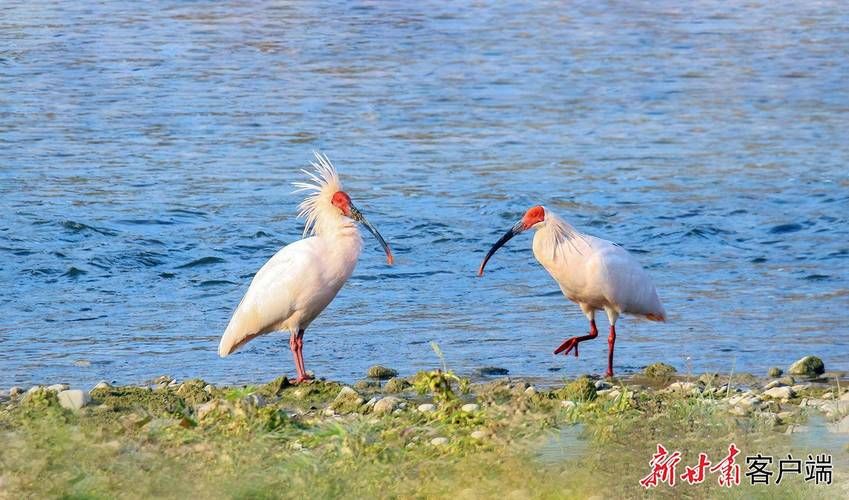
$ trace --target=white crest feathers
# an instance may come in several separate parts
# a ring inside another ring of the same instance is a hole
[[[337,216],[338,209],[332,205],[332,197],[338,191],[342,191],[342,186],[335,168],[327,156],[314,150],[315,160],[311,164],[315,172],[302,169],[312,182],[294,182],[293,186],[297,188],[294,193],[305,192],[309,193],[299,206],[299,216],[305,220],[303,236],[306,237],[311,234],[320,234],[322,230],[321,220],[326,217]]]
[[[555,258],[562,245],[569,245],[577,254],[583,254],[580,247],[585,247],[589,245],[584,235],[567,222],[546,209],[545,212],[545,221],[548,240],[547,245],[552,251],[552,258]]]

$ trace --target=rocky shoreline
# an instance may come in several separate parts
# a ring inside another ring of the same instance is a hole
[[[551,387],[505,377],[471,381],[449,371],[433,370],[402,378],[391,368],[372,366],[364,379],[350,386],[322,380],[296,385],[283,376],[262,385],[236,387],[216,386],[197,379],[178,381],[164,375],[141,386],[113,386],[103,381],[88,391],[60,384],[11,389],[0,396],[0,434],[25,457],[37,450],[51,454],[42,441],[55,433],[87,436],[83,449],[99,450],[108,445],[116,461],[129,460],[125,450],[153,450],[197,474],[208,473],[183,460],[193,456],[209,469],[237,473],[219,459],[251,461],[232,449],[233,443],[248,443],[255,453],[288,465],[293,452],[308,462],[350,464],[351,460],[364,457],[373,462],[370,470],[385,467],[384,458],[403,453],[403,461],[440,460],[478,463],[531,454],[550,433],[573,428],[591,429],[589,440],[606,454],[633,453],[634,475],[643,468],[653,444],[667,439],[715,449],[731,440],[784,450],[792,436],[807,433],[810,418],[823,420],[826,433],[842,444],[842,454],[849,452],[849,383],[844,373],[828,373],[818,358],[807,356],[784,371],[776,368],[763,378],[744,373],[683,375],[661,362],[648,366],[641,374],[608,380],[584,376]],[[0,475],[0,493],[14,487],[36,494],[65,492],[74,485],[60,481],[43,491],[43,485],[27,482],[28,468],[0,461],[7,471]],[[616,441],[632,433],[646,438],[639,444]],[[634,492],[632,480],[620,492]],[[103,476],[104,484],[113,484],[116,478]],[[171,490],[146,493],[171,496]]]

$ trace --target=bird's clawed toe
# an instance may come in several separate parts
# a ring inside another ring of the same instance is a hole
[[[577,358],[579,354],[578,349],[579,341],[578,337],[572,337],[563,342],[554,352],[555,355],[562,353],[567,356],[573,348]]]
[[[313,378],[315,377],[308,375],[305,375],[301,376],[297,376],[299,377],[295,380],[295,384],[298,384],[310,382],[315,379]]]

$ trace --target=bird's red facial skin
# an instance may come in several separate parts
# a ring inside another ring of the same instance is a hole
[[[526,230],[538,223],[544,221],[545,217],[545,209],[541,206],[534,206],[528,210],[525,214],[522,219],[522,227]]]
[[[343,191],[337,191],[332,198],[332,203],[335,207],[339,208],[343,215],[350,217],[351,215],[351,207],[350,209],[351,200],[348,194]]]

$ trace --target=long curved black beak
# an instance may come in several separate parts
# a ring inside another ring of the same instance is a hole
[[[356,221],[364,225],[379,242],[386,254],[387,258],[387,263],[392,266],[394,262],[394,258],[390,248],[384,239],[378,231],[352,203],[350,206],[351,218]]]
[[[516,235],[522,233],[524,229],[522,221],[519,221],[509,230],[494,244],[486,255],[481,264],[478,272],[478,276],[482,276],[485,267],[488,261],[494,253]]]

